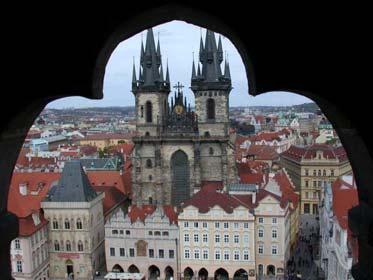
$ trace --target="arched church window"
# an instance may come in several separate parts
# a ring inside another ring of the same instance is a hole
[[[65,229],[70,229],[70,222],[66,217],[65,222]]]
[[[82,229],[82,223],[80,218],[78,218],[76,224],[77,229]]]
[[[152,103],[149,101],[147,101],[146,104],[146,122],[151,123],[152,121]]]
[[[209,120],[215,119],[215,100],[210,98],[207,101],[207,119],[211,119]]]
[[[81,240],[79,240],[78,243],[78,251],[83,251],[83,244]]]
[[[71,251],[71,244],[69,240],[67,240],[66,243],[66,251]]]
[[[146,167],[148,168],[152,168],[152,163],[151,159],[147,159],[146,162]]]
[[[213,155],[214,153],[214,151],[212,147],[210,147],[209,150],[209,155]]]

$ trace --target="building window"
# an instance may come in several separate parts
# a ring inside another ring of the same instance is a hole
[[[277,224],[277,218],[272,218],[272,224]]]
[[[234,235],[234,243],[238,244],[239,242],[239,235]]]
[[[65,229],[70,229],[70,223],[68,219],[65,219],[65,224],[64,222],[65,226]]]
[[[208,242],[208,234],[203,234],[203,242],[206,243]]]
[[[249,260],[249,251],[248,250],[244,250],[243,253],[243,259],[245,260]]]
[[[209,155],[213,155],[214,153],[214,149],[211,147],[209,147]]]
[[[203,228],[207,228],[208,226],[207,222],[203,222],[202,226],[203,224]]]
[[[53,229],[58,229],[58,221],[55,219],[54,218],[52,225],[53,225]]]
[[[215,260],[220,260],[221,258],[221,254],[220,250],[216,250],[215,253]]]
[[[156,236],[161,236],[161,232],[159,231],[155,231],[154,234]]]
[[[185,233],[184,236],[184,242],[189,243],[190,240],[189,235],[190,234]]]
[[[259,238],[263,238],[264,236],[264,228],[263,230],[262,228],[258,230],[258,236]]]
[[[195,249],[194,252],[194,259],[200,259],[200,250],[199,249]]]
[[[78,217],[76,224],[76,228],[78,229],[82,229],[82,223],[80,219]]]
[[[55,251],[59,251],[60,249],[60,245],[58,241],[56,240],[55,239],[54,245]]]
[[[224,253],[224,260],[229,260],[230,258],[230,252],[227,250],[225,250]]]
[[[277,245],[272,245],[271,249],[272,255],[277,255]]]
[[[208,259],[208,249],[204,249],[203,252],[203,259]]]
[[[149,256],[150,258],[154,258],[154,249],[149,249]]]
[[[305,176],[309,176],[309,170],[307,169],[305,169]]]
[[[169,236],[169,232],[165,231],[163,233],[162,231],[162,236]]]
[[[318,175],[320,178],[321,174],[321,170],[318,170]]]
[[[134,248],[130,248],[129,251],[129,253],[130,257],[134,257],[135,255],[135,249]]]
[[[306,203],[304,205],[304,213],[309,214],[310,212],[310,204]]]
[[[115,256],[115,248],[110,248],[110,256]]]
[[[259,223],[263,223],[264,219],[263,221],[263,217],[259,217],[258,221]]]
[[[207,101],[207,119],[208,119],[212,120],[215,119],[215,100],[211,98],[210,97]]]
[[[194,228],[198,228],[199,226],[198,222],[194,222]]]
[[[215,228],[220,228],[220,223],[219,222],[215,222]]]
[[[215,236],[215,243],[220,243],[220,236],[221,235],[217,234]]]
[[[152,121],[152,103],[149,101],[147,101],[146,104],[146,121],[147,123],[151,123]]]
[[[334,170],[332,168],[330,171],[330,176],[334,176]]]
[[[316,176],[317,171],[315,170],[313,170],[313,176]]]
[[[313,181],[313,187],[316,187],[317,185],[317,181]]]
[[[184,257],[185,259],[189,259],[190,257],[190,250],[189,249],[185,249],[184,252]]]
[[[130,235],[130,230],[126,230],[126,235]]]
[[[187,228],[189,227],[189,223],[188,222],[184,222],[184,227]]]
[[[228,229],[229,227],[229,223],[228,222],[224,222],[224,229]]]
[[[263,254],[264,252],[264,246],[261,244],[259,244],[258,247],[258,252],[259,254]]]
[[[272,237],[273,239],[277,239],[277,229],[272,229]]]
[[[115,235],[119,234],[118,233],[118,230],[112,230],[112,234]]]
[[[146,168],[152,168],[152,160],[151,159],[147,159],[146,162]]]
[[[169,250],[169,258],[172,259],[174,258],[174,250]]]
[[[121,230],[119,231],[120,235],[123,235],[125,233],[123,232],[125,231]]]
[[[234,228],[237,229],[239,228],[239,223],[235,222],[234,224]]]
[[[150,230],[148,233],[149,236],[152,236],[153,234],[152,230],[151,232]]]
[[[69,240],[67,241],[66,242],[66,251],[71,251],[71,244]]]
[[[234,260],[240,260],[240,254],[238,250],[234,251]]]
[[[309,187],[309,181],[307,179],[305,182],[305,187]]]
[[[144,108],[142,105],[140,108],[141,114],[141,118],[143,118]]]
[[[83,245],[82,241],[79,240],[78,245],[78,251],[83,251]]]
[[[246,222],[244,223],[244,227],[246,230],[249,226],[247,225],[250,225]]]
[[[120,256],[123,257],[125,256],[125,249],[124,248],[120,248]]]
[[[197,243],[199,242],[199,235],[198,234],[194,234],[194,242]]]
[[[15,249],[20,249],[20,241],[21,240],[17,239],[15,241]]]
[[[17,272],[22,272],[22,261],[17,261]]]
[[[163,249],[159,249],[159,258],[164,258],[164,250]]]
[[[243,237],[243,240],[244,244],[248,244],[249,242],[249,237],[246,233]]]
[[[323,170],[323,176],[326,176],[326,170]]]
[[[229,236],[230,235],[226,234],[224,236],[224,243],[229,243]]]

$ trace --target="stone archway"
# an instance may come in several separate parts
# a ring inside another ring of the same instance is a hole
[[[66,272],[68,279],[74,279],[74,265],[72,260],[68,259],[65,263],[66,267]]]
[[[174,279],[174,271],[172,267],[168,266],[165,269],[165,279],[167,280]]]
[[[184,280],[191,280],[194,274],[193,270],[189,267],[188,267],[184,269],[184,274],[183,272]]]
[[[128,271],[130,273],[139,273],[140,272],[137,266],[133,264],[129,266]]]
[[[112,269],[113,272],[124,272],[123,268],[118,264],[115,264]]]
[[[207,280],[208,278],[208,272],[205,268],[201,268],[198,273],[198,276],[200,280]]]
[[[220,268],[216,270],[214,274],[214,280],[228,280],[229,278],[229,276],[228,272],[224,269],[222,268]]]
[[[248,275],[247,271],[243,269],[240,269],[238,270],[234,273],[233,280],[246,280],[248,279]]]
[[[160,271],[158,267],[154,265],[151,265],[148,269],[148,279],[150,280],[154,280],[159,278],[160,276]]]
[[[273,265],[268,265],[267,268],[267,273],[265,274],[270,275],[274,275],[272,276],[276,275],[275,266]]]

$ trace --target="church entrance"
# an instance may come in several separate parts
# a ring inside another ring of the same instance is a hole
[[[172,155],[171,160],[171,175],[172,179],[171,200],[171,205],[178,205],[185,200],[189,198],[190,193],[189,170],[189,165],[188,156],[183,151],[179,150]]]

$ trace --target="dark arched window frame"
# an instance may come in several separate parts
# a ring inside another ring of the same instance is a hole
[[[152,168],[152,160],[151,159],[147,159],[146,162],[146,168]]]
[[[152,104],[149,100],[148,102],[147,100],[145,108],[146,114],[146,121],[147,123],[151,123],[152,121]]]
[[[207,99],[206,107],[207,111],[207,119],[210,120],[214,120],[215,118],[215,100],[211,98]]]

